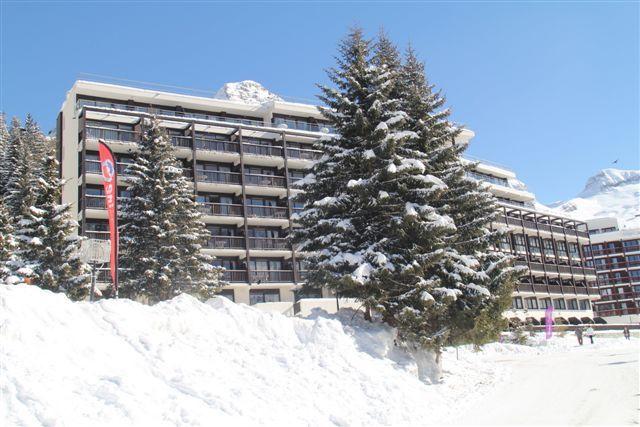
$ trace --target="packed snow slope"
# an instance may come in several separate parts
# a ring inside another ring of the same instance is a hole
[[[611,168],[602,170],[588,180],[582,192],[575,198],[565,202],[557,202],[549,206],[555,210],[564,213],[581,220],[586,220],[599,217],[617,217],[622,228],[640,228],[640,170],[624,170]]]
[[[26,285],[0,286],[1,363],[0,370],[0,421],[6,417],[5,426],[100,426],[151,425],[155,426],[260,424],[301,425],[384,425],[441,423],[501,377],[499,369],[488,362],[477,360],[455,361],[455,353],[447,352],[445,361],[448,378],[443,385],[427,385],[417,380],[413,360],[393,346],[393,331],[378,325],[367,324],[352,313],[342,313],[342,317],[302,319],[267,313],[219,297],[204,304],[186,295],[150,307],[125,299],[74,303],[63,296]]]

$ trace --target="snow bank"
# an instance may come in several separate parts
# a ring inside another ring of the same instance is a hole
[[[217,297],[204,304],[184,295],[154,306],[146,306],[127,300],[105,300],[95,303],[73,303],[64,296],[25,285],[0,287],[0,323],[2,331],[0,378],[0,410],[9,425],[101,426],[106,425],[227,425],[232,424],[341,425],[438,424],[462,408],[503,376],[502,368],[480,357],[468,357],[457,361],[452,350],[445,353],[444,366],[447,377],[443,384],[428,386],[416,380],[414,360],[393,345],[393,330],[364,322],[352,312],[344,312],[332,317],[316,314],[308,319],[290,318],[277,314],[263,312]]]

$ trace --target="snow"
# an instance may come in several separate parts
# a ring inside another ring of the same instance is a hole
[[[225,83],[217,92],[214,97],[216,99],[228,100],[232,101],[241,102],[246,104],[257,105],[270,101],[283,101],[283,99],[277,95],[269,91],[259,83],[251,80],[243,80],[245,81]]]
[[[548,208],[558,213],[570,216],[580,220],[587,220],[600,217],[617,217],[622,228],[640,228],[640,170],[604,169],[589,179],[583,190],[577,197],[567,201],[554,203]]]
[[[606,338],[598,332],[596,344],[577,347],[574,336],[554,337],[548,344],[538,334],[529,346],[493,343],[478,352],[467,346],[459,347],[459,361],[454,348],[446,348],[443,355],[445,374],[444,383],[430,386],[417,380],[414,358],[394,345],[395,331],[379,324],[366,322],[349,309],[332,316],[318,310],[306,319],[265,312],[218,297],[202,303],[186,295],[150,307],[125,299],[73,303],[61,294],[54,294],[29,285],[0,286],[2,338],[0,373],[0,413],[5,425],[35,426],[210,425],[430,425],[448,423],[476,424],[492,416],[498,421],[518,423],[529,415],[545,424],[545,414],[557,424],[572,416],[584,424],[610,413],[609,423],[616,424],[635,416],[638,372],[637,363],[638,339]],[[535,399],[551,400],[555,397],[568,405],[542,406]],[[523,413],[518,421],[507,416],[514,413]],[[488,399],[495,394],[504,399]]]

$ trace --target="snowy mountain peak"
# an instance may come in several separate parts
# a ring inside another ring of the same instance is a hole
[[[577,219],[584,220],[605,217],[614,217],[618,219],[621,228],[640,228],[640,170],[604,169],[597,174],[589,178],[583,190],[576,198],[563,202],[557,202],[549,206],[561,213],[569,214]]]
[[[635,183],[640,183],[640,170],[627,170],[608,168],[609,169],[604,169],[595,175],[589,178],[582,192],[577,196],[583,198],[606,192],[613,188]]]
[[[214,97],[216,99],[228,100],[232,101],[241,102],[248,104],[258,105],[268,101],[282,101],[283,99],[277,95],[269,91],[259,83],[251,80],[246,80],[238,82],[233,82],[225,83],[217,92]]]

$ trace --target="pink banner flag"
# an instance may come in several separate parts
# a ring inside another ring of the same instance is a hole
[[[111,249],[110,258],[110,265],[114,296],[117,297],[118,291],[118,249],[119,239],[117,221],[117,177],[116,160],[113,153],[103,140],[99,140],[99,155],[105,195],[105,205],[107,212],[109,225]]]
[[[552,305],[551,305],[546,308],[545,313],[545,326],[546,338],[547,340],[551,338],[553,334],[553,313],[554,309]]]

